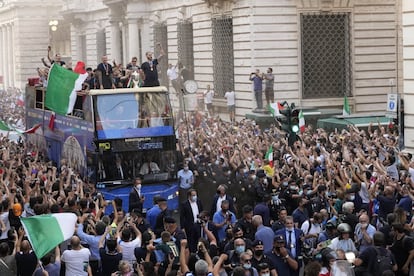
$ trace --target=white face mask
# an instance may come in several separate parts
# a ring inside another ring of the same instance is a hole
[[[196,202],[197,200],[197,196],[195,195],[191,197],[191,201]]]
[[[264,273],[262,274],[260,275],[262,276],[270,276],[270,273]]]
[[[141,190],[142,185],[141,184],[137,184],[139,185],[136,185],[136,188],[139,190]]]

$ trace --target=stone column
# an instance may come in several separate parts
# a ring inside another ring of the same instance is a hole
[[[8,57],[7,59],[9,44],[7,38],[7,29],[6,25],[3,25],[1,29],[2,29],[2,35],[3,47],[1,51],[2,53],[2,59],[3,63],[2,65],[3,69],[4,83],[4,88],[7,88],[10,84],[9,80],[8,63]]]
[[[12,31],[13,31],[12,26],[12,24],[8,24],[7,27],[7,36],[8,50],[7,55],[8,55],[7,59],[8,67],[8,74],[9,86],[11,86],[15,87],[16,85],[14,81],[14,63],[13,59],[14,55],[14,45]]]
[[[151,43],[153,42],[153,40],[150,35],[150,27],[151,29],[150,21],[148,17],[143,17],[141,21],[140,27],[141,31],[142,43],[142,50],[141,48],[142,56],[142,62],[145,61],[146,61],[146,57],[145,53],[148,51],[153,51],[153,47],[154,48]]]
[[[139,32],[137,19],[130,18],[128,21],[128,60],[135,56],[138,57],[139,51],[140,51],[139,46]],[[138,61],[141,62],[141,60]]]
[[[111,48],[110,55],[110,60],[111,60],[115,59],[118,63],[121,59],[121,38],[119,24],[119,20],[113,19],[111,19],[110,24],[110,31],[111,35],[110,42],[110,50]]]
[[[3,76],[4,78],[4,68],[3,66],[5,62],[4,63],[3,57],[3,53],[5,45],[4,46],[5,41],[4,41],[2,36],[3,34],[3,30],[0,26],[0,76]],[[3,84],[0,84],[0,86],[1,88]],[[4,83],[4,80],[3,81]]]

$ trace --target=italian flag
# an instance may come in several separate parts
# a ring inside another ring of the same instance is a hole
[[[12,130],[4,121],[0,120],[0,130],[6,131],[10,131]]]
[[[273,116],[281,115],[280,114],[280,110],[283,110],[284,109],[282,105],[281,106],[280,102],[276,102],[274,103],[270,103],[269,106],[269,110]]]
[[[348,100],[346,94],[344,97],[343,112],[343,116],[349,116],[351,114],[349,105]]]
[[[55,64],[53,64],[49,71],[48,80],[48,84],[46,94],[45,103],[46,107],[47,107],[58,114],[64,115],[68,114],[72,112],[75,104],[77,93],[76,95],[76,91],[81,91],[83,83],[87,77],[87,73],[82,74],[78,74],[63,67]]]
[[[58,245],[64,241],[72,237],[74,233],[77,220],[77,216],[72,213],[59,213],[53,214],[39,215],[25,218],[21,217],[20,219],[26,234],[38,259],[39,259],[48,253]]]
[[[265,159],[269,161],[269,165],[273,168],[273,150],[272,146],[270,146],[265,155]]]
[[[37,124],[35,125],[31,128],[24,131],[17,129],[14,130],[20,134],[32,134],[36,132],[36,130],[42,126],[42,124]]]
[[[299,118],[299,125],[300,131],[301,133],[305,132],[306,125],[305,124],[305,119],[303,113],[303,112],[304,111],[300,110],[298,118]]]

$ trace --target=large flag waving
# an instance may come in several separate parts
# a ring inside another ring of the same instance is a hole
[[[55,214],[39,215],[25,218],[21,217],[21,221],[27,236],[38,259],[41,258],[62,242],[71,238],[74,233],[77,219],[76,215],[72,213],[59,213]]]
[[[305,128],[306,128],[304,115],[302,110],[301,109],[298,116],[299,120],[299,125],[300,131],[301,133],[305,132]]]
[[[280,115],[280,110],[283,110],[283,106],[279,103],[281,102],[273,102],[275,103],[270,103],[269,106],[269,110],[273,116],[277,116]]]
[[[45,103],[45,106],[59,114],[64,115],[68,114],[72,112],[75,104],[76,98],[76,91],[80,91],[82,89],[82,85],[85,80],[87,76],[87,73],[83,74],[78,74],[74,72],[64,68],[61,66],[53,64],[49,72]]]
[[[344,98],[343,111],[343,116],[349,116],[351,114],[349,105],[347,96],[345,94]]]

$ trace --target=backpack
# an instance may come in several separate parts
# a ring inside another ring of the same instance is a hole
[[[383,273],[384,272],[389,270],[392,271],[393,265],[391,254],[387,249],[387,253],[386,251],[385,255],[381,255],[381,254],[380,250],[376,247],[375,248],[377,255],[376,257],[377,261],[375,265],[374,271],[374,275],[382,275]]]

